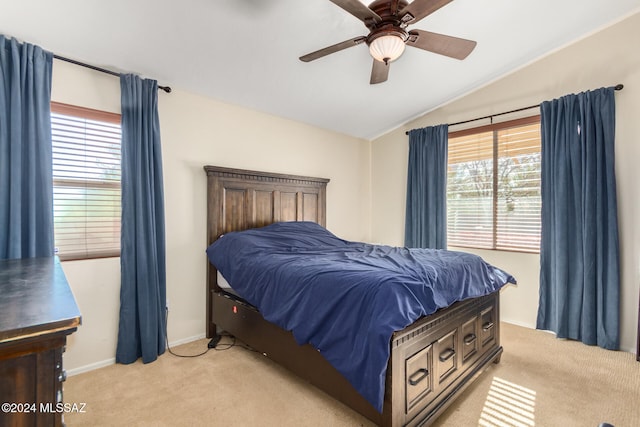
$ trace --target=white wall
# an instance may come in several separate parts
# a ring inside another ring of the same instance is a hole
[[[164,171],[167,259],[167,295],[169,307],[168,335],[170,343],[184,342],[204,336],[205,331],[206,219],[206,177],[202,167],[207,164],[237,168],[316,176],[330,179],[327,189],[327,227],[339,236],[353,240],[368,240],[370,228],[370,147],[369,142],[197,96],[175,89],[171,94],[159,92],[159,103]],[[119,306],[119,258],[63,262],[63,267],[75,295],[83,317],[82,326],[69,338],[64,364],[71,374],[113,363],[116,347]],[[54,61],[52,100],[115,112],[120,111],[120,90],[117,78],[59,61]],[[169,86],[172,82],[158,82]]]
[[[406,130],[444,123],[452,123],[532,105],[568,94],[620,83],[626,85],[621,92],[616,92],[616,167],[620,233],[622,298],[621,303],[621,345],[623,349],[635,352],[640,274],[640,229],[636,219],[640,213],[638,169],[640,129],[640,51],[631,40],[640,40],[640,14],[636,14],[618,23],[562,49],[464,97],[417,119],[373,141],[372,148],[372,240],[390,244],[401,245],[403,238],[408,149]],[[539,256],[498,251],[474,251],[490,262],[511,272],[518,280],[518,286],[505,289],[501,297],[501,314],[506,321],[535,328],[539,285]],[[517,116],[501,116],[496,121],[513,119]],[[474,122],[471,126],[486,124],[486,122]]]

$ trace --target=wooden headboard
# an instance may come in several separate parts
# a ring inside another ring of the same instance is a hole
[[[329,179],[226,168],[214,166],[204,166],[207,177],[207,245],[211,244],[221,235],[228,232],[260,227],[279,221],[312,221],[326,226],[326,187]],[[207,261],[207,318],[210,319],[212,292],[220,292],[215,268]],[[212,322],[207,320],[207,336],[215,335],[215,330],[211,331]]]

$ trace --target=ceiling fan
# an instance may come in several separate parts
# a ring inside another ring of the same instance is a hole
[[[371,76],[370,84],[382,83],[387,80],[391,62],[401,56],[407,45],[461,60],[466,58],[476,46],[477,42],[418,29],[407,30],[408,25],[415,23],[451,2],[453,0],[415,0],[410,3],[405,0],[375,0],[368,7],[357,0],[329,0],[362,21],[370,31],[368,35],[356,37],[319,50],[300,57],[301,61],[308,62],[365,42],[369,46],[370,54],[374,58]]]

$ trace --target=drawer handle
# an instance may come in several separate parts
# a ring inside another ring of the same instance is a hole
[[[483,331],[488,331],[493,328],[494,324],[494,323],[490,321],[485,323],[482,326]]]
[[[439,359],[441,362],[445,362],[450,359],[455,355],[455,351],[453,349],[449,348],[439,354]]]
[[[463,340],[465,345],[469,345],[476,341],[476,335],[472,333],[467,335],[466,335]]]
[[[422,368],[420,369],[419,369],[415,372],[409,377],[408,381],[410,385],[415,386],[423,380],[429,375],[429,373],[427,369]]]

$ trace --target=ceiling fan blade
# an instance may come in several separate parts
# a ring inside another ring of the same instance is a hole
[[[328,55],[362,43],[366,41],[366,36],[361,36],[352,39],[341,42],[336,44],[305,55],[300,57],[299,59],[304,62],[308,62]]]
[[[390,62],[385,63],[374,59],[373,62],[372,71],[370,80],[370,84],[376,84],[384,82],[388,79],[388,75],[390,66]]]
[[[466,58],[474,49],[477,43],[474,41],[445,35],[422,30],[410,30],[406,45],[415,47],[435,53],[461,60]]]
[[[415,0],[410,3],[397,15],[401,17],[402,22],[409,24],[414,24],[420,20],[451,2],[453,0]]]
[[[359,19],[366,23],[372,21],[376,22],[380,22],[381,20],[380,16],[358,0],[330,0],[330,1],[343,9]]]

